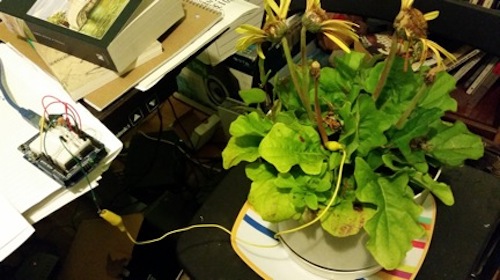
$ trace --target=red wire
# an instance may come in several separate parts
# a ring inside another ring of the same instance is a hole
[[[66,102],[62,101],[58,98],[54,96],[48,95],[47,95],[42,98],[42,105],[45,118],[48,118],[50,114],[49,113],[49,107],[55,104],[59,104],[63,105],[64,113],[60,113],[64,116],[65,116],[65,120],[67,124],[70,129],[72,128],[71,122],[68,116],[72,116],[74,121],[78,123],[74,123],[81,129],[82,127],[81,120],[80,116],[74,107],[70,104]],[[46,99],[48,98],[55,99],[46,105]]]

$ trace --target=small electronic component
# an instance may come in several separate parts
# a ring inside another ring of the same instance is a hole
[[[49,176],[66,187],[70,187],[77,183],[96,167],[100,160],[107,155],[104,145],[84,132],[73,127],[69,127],[62,125],[56,125],[48,128],[30,139],[26,142],[19,146],[19,150],[24,153],[24,158],[33,164]]]

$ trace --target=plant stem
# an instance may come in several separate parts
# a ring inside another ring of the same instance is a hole
[[[307,30],[303,25],[301,29],[300,40],[300,44],[301,60],[301,64],[303,68],[305,64],[306,66],[307,64],[307,49],[306,51],[307,46],[306,41]]]
[[[411,101],[411,102],[407,108],[403,113],[399,119],[395,126],[396,126],[397,129],[401,129],[410,115],[416,107],[419,101],[420,101],[427,89],[427,84],[424,83],[419,89],[418,91]]]
[[[265,71],[265,60],[258,57],[258,65],[260,82],[259,87],[265,91],[267,93],[267,73]],[[265,101],[266,107],[269,107],[272,102],[268,94],[267,94],[266,95],[266,99]]]
[[[309,77],[310,72],[309,65],[307,59],[307,47],[306,40],[307,30],[303,25],[301,29],[300,39],[300,43],[301,61],[300,65],[302,74],[301,76],[302,94],[304,94],[304,98],[307,99],[308,104],[309,102],[309,96],[308,92],[309,86]],[[311,114],[310,117],[312,116]]]
[[[397,52],[398,40],[396,33],[394,33],[392,37],[392,39],[391,48],[388,56],[385,62],[380,78],[372,96],[375,101],[379,98],[381,92],[386,82],[391,68],[395,58]]]
[[[302,88],[298,78],[296,70],[296,66],[291,55],[291,54],[287,39],[284,36],[281,41],[284,53],[288,67],[290,71],[290,76],[298,94],[303,106],[304,106],[307,113],[309,119],[314,122],[314,116],[312,112],[311,107],[310,101],[306,91]]]
[[[323,145],[325,146],[328,141],[328,137],[327,136],[326,131],[322,123],[321,109],[320,107],[318,95],[318,90],[319,82],[318,84],[319,77],[314,77],[314,102],[316,118],[316,122],[318,127],[318,131],[322,140]]]

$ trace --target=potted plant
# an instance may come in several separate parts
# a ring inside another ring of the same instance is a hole
[[[412,0],[402,0],[401,10],[394,21],[394,31],[390,53],[385,57],[372,57],[366,53],[350,50],[345,39],[356,39],[355,24],[343,20],[329,19],[318,0],[308,0],[302,17],[301,42],[301,59],[297,64],[293,61],[287,39],[286,19],[290,0],[280,1],[279,5],[272,0],[265,0],[267,18],[263,28],[244,25],[237,30],[243,34],[238,44],[240,50],[256,44],[260,60],[262,87],[241,91],[240,95],[247,104],[258,104],[246,114],[240,115],[230,126],[231,137],[222,153],[224,169],[247,161],[246,175],[252,182],[247,201],[264,220],[277,223],[288,220],[300,220],[303,224],[292,232],[318,223],[326,233],[338,237],[352,236],[363,230],[369,238],[365,246],[378,264],[389,270],[397,267],[411,247],[411,241],[426,233],[417,220],[422,208],[413,198],[417,191],[428,190],[446,205],[452,205],[454,201],[450,185],[432,180],[431,167],[460,166],[468,159],[479,159],[483,154],[483,144],[481,138],[471,133],[462,122],[449,123],[441,120],[446,111],[456,110],[457,102],[448,95],[455,88],[455,79],[444,71],[442,55],[452,60],[454,56],[427,37],[427,21],[437,17],[438,11],[425,14],[412,7]],[[289,75],[275,79],[271,97],[264,91],[268,76],[263,70],[264,55],[262,45],[267,42],[281,44],[287,63]],[[343,54],[334,56],[332,67],[308,60],[305,45],[307,32],[320,33],[339,46]],[[438,67],[430,68],[420,64],[429,53],[434,54]],[[415,63],[421,66],[413,72],[409,66]]]

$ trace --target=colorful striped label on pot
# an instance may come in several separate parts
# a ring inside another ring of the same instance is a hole
[[[231,242],[233,248],[242,260],[260,276],[265,279],[326,279],[310,272],[291,259],[282,244],[274,236],[277,231],[277,225],[262,220],[258,214],[250,207],[248,203],[245,203],[240,211],[232,230],[233,235]],[[432,195],[429,195],[422,205],[424,209],[419,219],[419,221],[425,229],[427,234],[421,239],[417,239],[412,242],[413,247],[408,253],[402,264],[397,269],[390,271],[382,270],[370,276],[360,279],[373,280],[391,280],[414,279],[424,260],[429,247],[433,232],[436,212],[436,208],[435,201]],[[341,279],[355,279],[348,276],[341,277]]]

